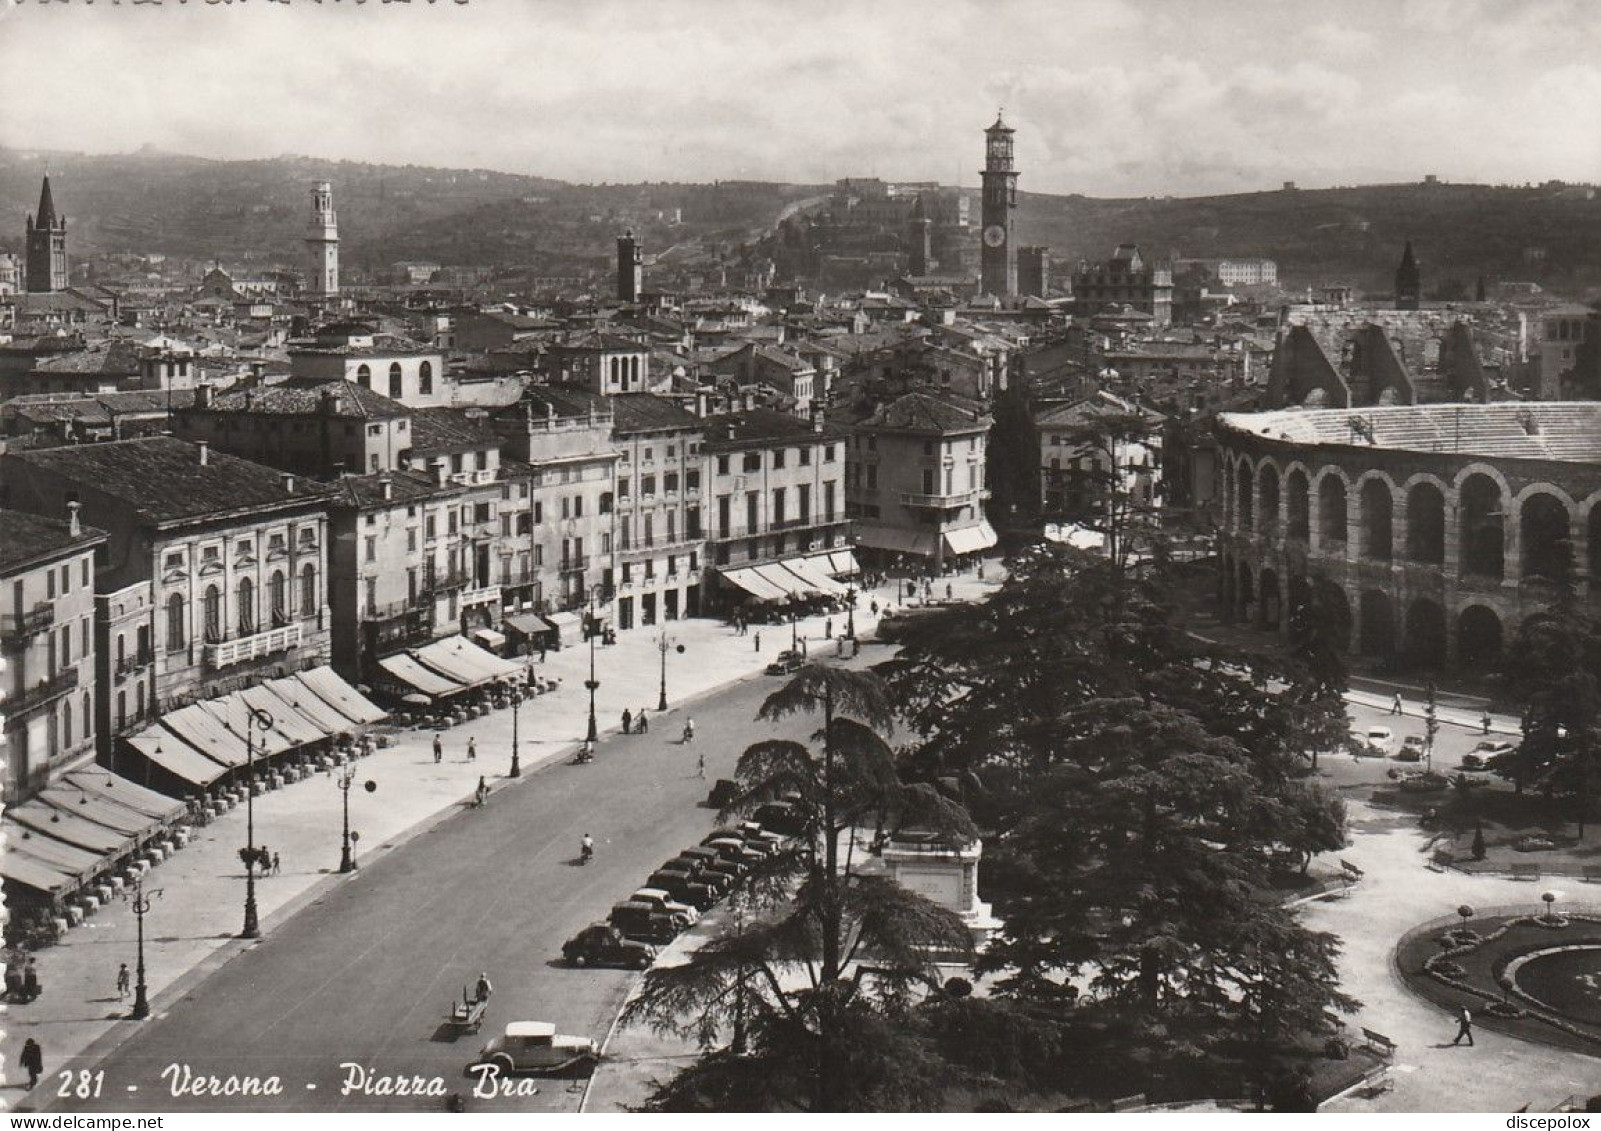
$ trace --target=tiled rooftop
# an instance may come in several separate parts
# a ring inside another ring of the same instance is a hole
[[[1486,457],[1601,463],[1601,402],[1504,402],[1489,404],[1445,404],[1367,407],[1351,409],[1295,409],[1256,413],[1224,413],[1219,418],[1223,427],[1270,439],[1303,445],[1386,448],[1411,451],[1456,453]]]
[[[48,518],[14,510],[0,509],[0,575],[6,575],[26,563],[70,549],[77,544],[86,547],[106,538],[104,532],[84,525],[75,537],[67,521]]]

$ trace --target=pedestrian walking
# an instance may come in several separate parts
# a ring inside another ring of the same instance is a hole
[[[809,656],[808,642],[806,637],[800,637],[799,641],[803,658]]]
[[[36,1086],[40,1076],[43,1072],[42,1049],[35,1039],[30,1037],[26,1041],[20,1055],[20,1062],[29,1074],[29,1081],[27,1087],[31,1089]]]
[[[442,739],[440,735],[436,734],[433,740],[433,748],[434,762],[437,764],[442,761],[443,752]]]
[[[1481,716],[1482,732],[1485,736],[1491,734],[1492,718],[1490,712],[1486,709]]]
[[[542,664],[546,662],[548,650],[547,646],[541,643],[540,650],[540,663]]]
[[[759,629],[754,635],[754,652],[760,653],[761,635]]]
[[[880,606],[878,602],[875,597],[870,604],[870,609],[875,618],[879,613]]]
[[[977,578],[982,581],[985,576],[985,571],[984,562],[980,559],[977,569]]]
[[[1403,712],[1403,703],[1400,694],[1396,693],[1393,698],[1390,713],[1392,715],[1401,715]]]
[[[705,755],[702,753],[698,755],[697,764],[697,777],[703,780],[706,776],[705,769]]]
[[[695,730],[694,721],[692,717],[686,719],[683,730],[683,743],[688,744],[693,742]]]
[[[953,597],[953,588],[952,584],[948,582],[945,587],[945,595],[947,600],[951,600]]]
[[[274,876],[281,874],[281,859],[279,854],[275,851],[272,855],[272,873]]]
[[[1450,1044],[1455,1047],[1465,1038],[1469,1047],[1473,1047],[1474,1041],[1472,1030],[1473,1017],[1465,1006],[1460,1009],[1458,1016],[1458,1030],[1456,1036]]]
[[[476,760],[476,738],[470,736],[467,749],[467,760],[471,761]]]
[[[636,716],[636,729],[638,734],[644,734],[648,732],[648,721],[645,709],[641,707]]]
[[[621,714],[622,731],[626,735],[631,733],[632,714],[626,707]]]
[[[481,775],[475,791],[476,802],[477,806],[482,807],[486,802],[489,791],[485,777]]]
[[[832,618],[825,618],[825,639],[831,639],[833,635],[832,630]]]
[[[124,999],[130,991],[131,983],[131,975],[126,963],[121,963],[116,978],[116,986],[119,1000]]]
[[[41,986],[35,959],[30,956],[26,961],[23,973],[23,991],[24,999],[31,1002],[39,997],[41,992]]]

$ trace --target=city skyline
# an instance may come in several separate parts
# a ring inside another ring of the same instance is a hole
[[[649,6],[614,0],[583,4],[479,1],[463,5],[19,6],[1,10],[0,65],[20,78],[0,140],[9,147],[122,153],[143,146],[225,160],[293,154],[381,163],[487,168],[578,182],[746,179],[813,183],[854,175],[978,185],[975,135],[1001,105],[1017,132],[1022,191],[1103,195],[1198,195],[1267,189],[1292,179],[1306,187],[1420,179],[1498,182],[1601,179],[1601,144],[1586,119],[1601,90],[1601,66],[1583,53],[1585,6],[1565,0],[1520,5],[1497,0],[1413,0],[1409,3],[1163,5],[1136,0],[876,6],[871,16],[830,0],[709,7],[693,0]],[[47,68],[95,77],[91,86],[46,81]],[[147,60],[160,55],[163,81],[153,82]]]

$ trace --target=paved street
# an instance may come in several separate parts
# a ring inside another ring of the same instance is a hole
[[[757,676],[655,722],[649,735],[606,738],[593,765],[551,764],[517,788],[496,793],[486,810],[463,810],[331,891],[172,1006],[103,1062],[107,1089],[98,1104],[61,1103],[61,1109],[292,1110],[416,1110],[440,1107],[442,1100],[341,1095],[342,1062],[361,1064],[376,1074],[441,1076],[452,1091],[471,1088],[461,1069],[494,1030],[512,1020],[548,1020],[564,1032],[603,1038],[635,974],[627,971],[570,970],[556,963],[561,943],[642,882],[651,865],[699,839],[712,825],[713,812],[699,806],[713,777],[729,772],[743,747],[768,730],[751,721],[762,697],[779,684],[775,678]],[[204,1075],[279,1075],[284,1094],[263,1099],[173,1098],[161,1070],[176,1062]],[[452,1039],[440,1026],[448,1005],[485,970],[496,988],[482,1034]],[[582,1083],[550,1079],[536,1097],[471,1103],[474,1108],[564,1110],[577,1107]],[[597,858],[585,868],[576,864],[579,837],[587,830],[597,839]],[[686,748],[677,737],[685,709],[696,716],[697,742]],[[780,732],[802,737],[816,722],[799,719]],[[705,753],[708,779],[696,777],[696,755]]]

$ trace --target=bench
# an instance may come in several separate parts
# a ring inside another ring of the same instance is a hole
[[[1138,1093],[1114,1100],[1111,1105],[1111,1112],[1126,1112],[1147,1106],[1147,1099],[1145,1093]]]
[[[1394,1081],[1390,1074],[1390,1064],[1384,1063],[1364,1074],[1356,1085],[1356,1094],[1365,1099],[1371,1099],[1393,1090]]]
[[[1454,858],[1450,851],[1442,849],[1438,849],[1433,852],[1428,868],[1432,871],[1444,873],[1451,865]]]
[[[1538,881],[1541,877],[1541,866],[1534,863],[1514,863],[1510,865],[1511,875],[1514,880],[1525,880]]]
[[[1353,882],[1362,879],[1365,874],[1361,868],[1350,862],[1342,858],[1339,863],[1343,873]]]
[[[1383,1056],[1385,1060],[1392,1059],[1398,1047],[1396,1043],[1385,1035],[1365,1027],[1361,1031],[1364,1039],[1368,1047]]]

